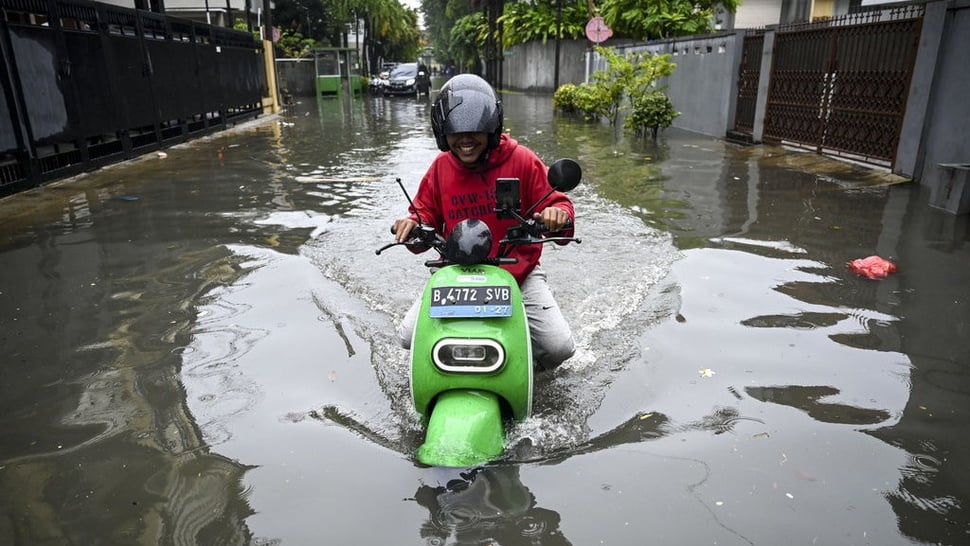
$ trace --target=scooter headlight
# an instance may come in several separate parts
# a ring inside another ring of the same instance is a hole
[[[496,341],[489,339],[468,339],[446,338],[437,342],[432,351],[434,364],[440,370],[455,373],[488,373],[493,372],[501,368],[505,361],[505,355],[503,347]]]

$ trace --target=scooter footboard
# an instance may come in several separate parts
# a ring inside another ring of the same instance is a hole
[[[437,398],[429,418],[425,441],[416,454],[420,462],[432,466],[461,467],[473,465],[496,458],[504,452],[504,425],[499,398],[491,392],[470,390],[455,390],[441,393]]]

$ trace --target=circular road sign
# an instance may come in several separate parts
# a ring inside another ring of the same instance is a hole
[[[605,41],[611,37],[613,33],[611,29],[607,26],[602,17],[593,17],[588,22],[585,28],[586,35],[589,40],[597,44]]]

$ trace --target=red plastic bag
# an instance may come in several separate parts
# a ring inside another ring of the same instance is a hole
[[[847,262],[847,267],[854,272],[872,279],[879,279],[887,277],[891,273],[896,272],[898,268],[895,264],[876,255],[854,260]]]

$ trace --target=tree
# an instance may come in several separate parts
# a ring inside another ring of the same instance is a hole
[[[742,0],[603,0],[601,14],[607,25],[620,35],[636,39],[655,39],[709,33],[713,28],[713,24],[722,9],[733,14]]]
[[[587,0],[528,0],[507,4],[500,21],[503,25],[503,46],[507,47],[540,39],[544,44],[549,38],[556,38],[557,27],[561,30],[560,39],[576,39],[584,37],[586,24],[591,16]],[[559,11],[561,4],[561,20]]]
[[[357,2],[357,8],[365,24],[367,40],[366,48],[371,72],[376,74],[378,59],[397,60],[416,60],[421,46],[421,35],[417,25],[417,14],[414,10],[406,8],[396,0],[347,0]]]
[[[455,51],[461,51],[461,47],[453,49],[452,44],[452,30],[459,19],[478,11],[473,6],[471,0],[421,0],[421,10],[424,16],[428,40],[432,48],[435,57],[441,64],[448,65],[460,64],[460,59],[455,56]],[[463,42],[468,38],[462,37]]]
[[[273,15],[273,20],[284,38],[275,45],[279,56],[306,55],[315,47],[346,47],[348,33],[352,30],[357,30],[357,20],[363,21],[363,28],[358,30],[365,31],[367,55],[371,62],[370,71],[376,70],[377,59],[416,59],[420,48],[421,35],[417,25],[417,13],[412,9],[406,8],[397,0],[276,0]]]
[[[481,53],[487,36],[488,28],[484,15],[480,12],[476,12],[457,19],[451,29],[450,36],[449,55],[465,72],[481,73]]]

